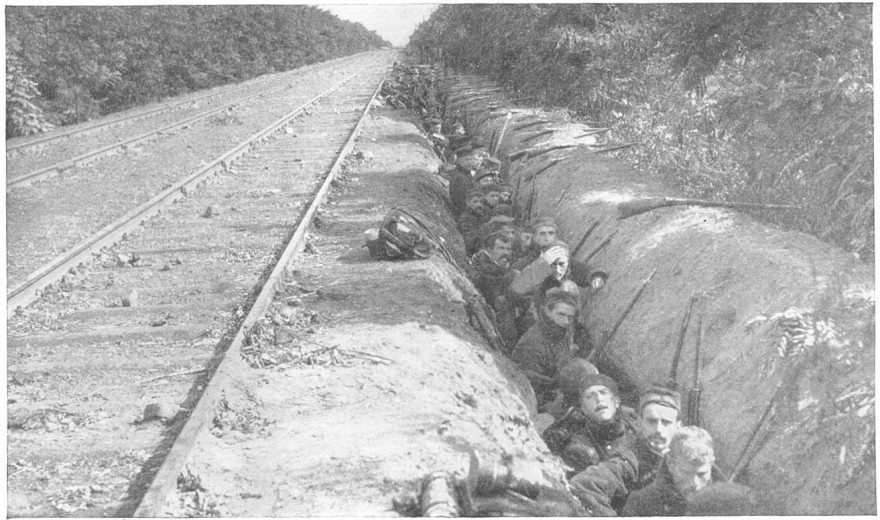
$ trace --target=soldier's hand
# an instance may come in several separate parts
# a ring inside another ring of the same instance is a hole
[[[562,258],[567,258],[567,253],[565,248],[561,246],[555,246],[548,249],[542,253],[541,257],[550,265]]]

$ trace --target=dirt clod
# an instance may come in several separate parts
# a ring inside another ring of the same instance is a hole
[[[132,289],[128,294],[122,297],[122,303],[121,301],[123,307],[133,307],[137,306],[138,300],[138,293],[136,289]]]
[[[143,413],[142,422],[148,422],[158,420],[163,422],[167,422],[173,419],[177,414],[180,408],[167,402],[158,401],[149,403],[144,409]]]

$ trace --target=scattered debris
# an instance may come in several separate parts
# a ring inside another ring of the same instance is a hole
[[[205,210],[202,215],[205,218],[210,218],[219,214],[220,210],[219,206],[215,205],[209,205]]]

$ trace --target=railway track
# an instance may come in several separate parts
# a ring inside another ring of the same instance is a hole
[[[107,228],[126,216],[135,207],[148,203],[159,194],[179,187],[180,182],[211,165],[221,169],[224,163],[213,161],[229,149],[251,139],[293,107],[306,105],[372,59],[368,54],[350,61],[331,63],[323,69],[315,70],[311,80],[294,88],[285,88],[270,94],[263,94],[213,116],[191,123],[188,128],[164,134],[149,146],[132,147],[121,153],[86,166],[71,168],[58,177],[7,193],[7,252],[8,312],[24,305],[49,283],[60,278],[63,272],[56,267],[62,261],[68,262],[67,268],[76,265],[65,258],[70,250],[94,251],[107,243],[88,243],[92,236],[107,232]],[[51,273],[44,272],[48,265],[56,266]]]
[[[10,463],[7,482],[12,498],[40,505],[16,513],[55,516],[61,513],[94,516],[130,516],[136,509],[139,515],[154,513],[176,482],[191,439],[210,422],[210,413],[230,366],[239,361],[243,331],[262,315],[283,280],[286,265],[304,245],[305,234],[315,215],[394,56],[384,52],[357,63],[359,71],[332,78],[331,85],[252,136],[116,220],[39,271],[65,278],[43,286],[38,298],[8,319],[9,421],[8,452]]]
[[[83,126],[49,134],[24,143],[7,145],[7,190],[26,186],[33,182],[51,177],[74,167],[82,167],[101,159],[130,148],[149,143],[164,134],[170,133],[254,99],[296,86],[306,80],[312,68],[304,68],[251,81],[215,92],[173,101],[148,110],[138,110],[116,117],[99,120]],[[342,67],[353,58],[346,57],[322,64],[326,67]],[[93,136],[97,131],[115,129],[112,133],[106,132],[100,136]],[[52,149],[44,149],[51,144]]]

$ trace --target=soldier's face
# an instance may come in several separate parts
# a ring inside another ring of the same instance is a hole
[[[525,231],[521,231],[519,235],[519,242],[523,250],[524,249],[528,249],[531,245],[533,238],[533,233]]]
[[[516,236],[516,228],[511,225],[504,225],[500,230],[501,234],[510,242],[513,242]]]
[[[485,198],[481,196],[479,197],[475,196],[468,199],[467,203],[467,207],[474,211],[478,212],[483,210]]]
[[[491,259],[497,264],[505,267],[509,264],[509,260],[512,252],[512,244],[508,241],[496,240],[492,248],[487,251]]]
[[[534,238],[535,243],[541,247],[546,247],[556,239],[556,229],[551,226],[540,226],[535,229]]]
[[[480,159],[473,154],[468,154],[457,159],[458,164],[464,168],[468,170],[476,170],[480,163]]]
[[[500,198],[500,192],[496,191],[489,191],[486,195],[487,206],[494,208],[499,202]]]
[[[512,204],[511,201],[512,197],[512,193],[508,192],[501,192],[500,195],[500,201],[505,204]]]
[[[614,416],[619,406],[619,401],[616,395],[607,387],[599,385],[594,385],[584,390],[581,395],[581,408],[585,415],[590,419],[597,422],[603,422],[611,420]]]
[[[568,271],[569,265],[568,259],[563,257],[551,264],[552,274],[556,280],[562,280],[565,276]]]
[[[714,458],[700,461],[685,460],[669,458],[667,464],[672,476],[673,483],[675,487],[683,497],[688,498],[711,483],[711,472]]]
[[[679,414],[674,408],[658,404],[653,403],[645,406],[642,411],[640,420],[641,434],[655,452],[664,454],[668,451],[670,442],[680,425]]]
[[[487,187],[491,186],[495,184],[495,180],[493,176],[491,175],[487,175],[477,180],[477,185],[481,187]]]
[[[558,303],[549,308],[545,307],[548,318],[557,325],[563,327],[569,327],[573,321],[576,313],[575,307],[566,303]]]

